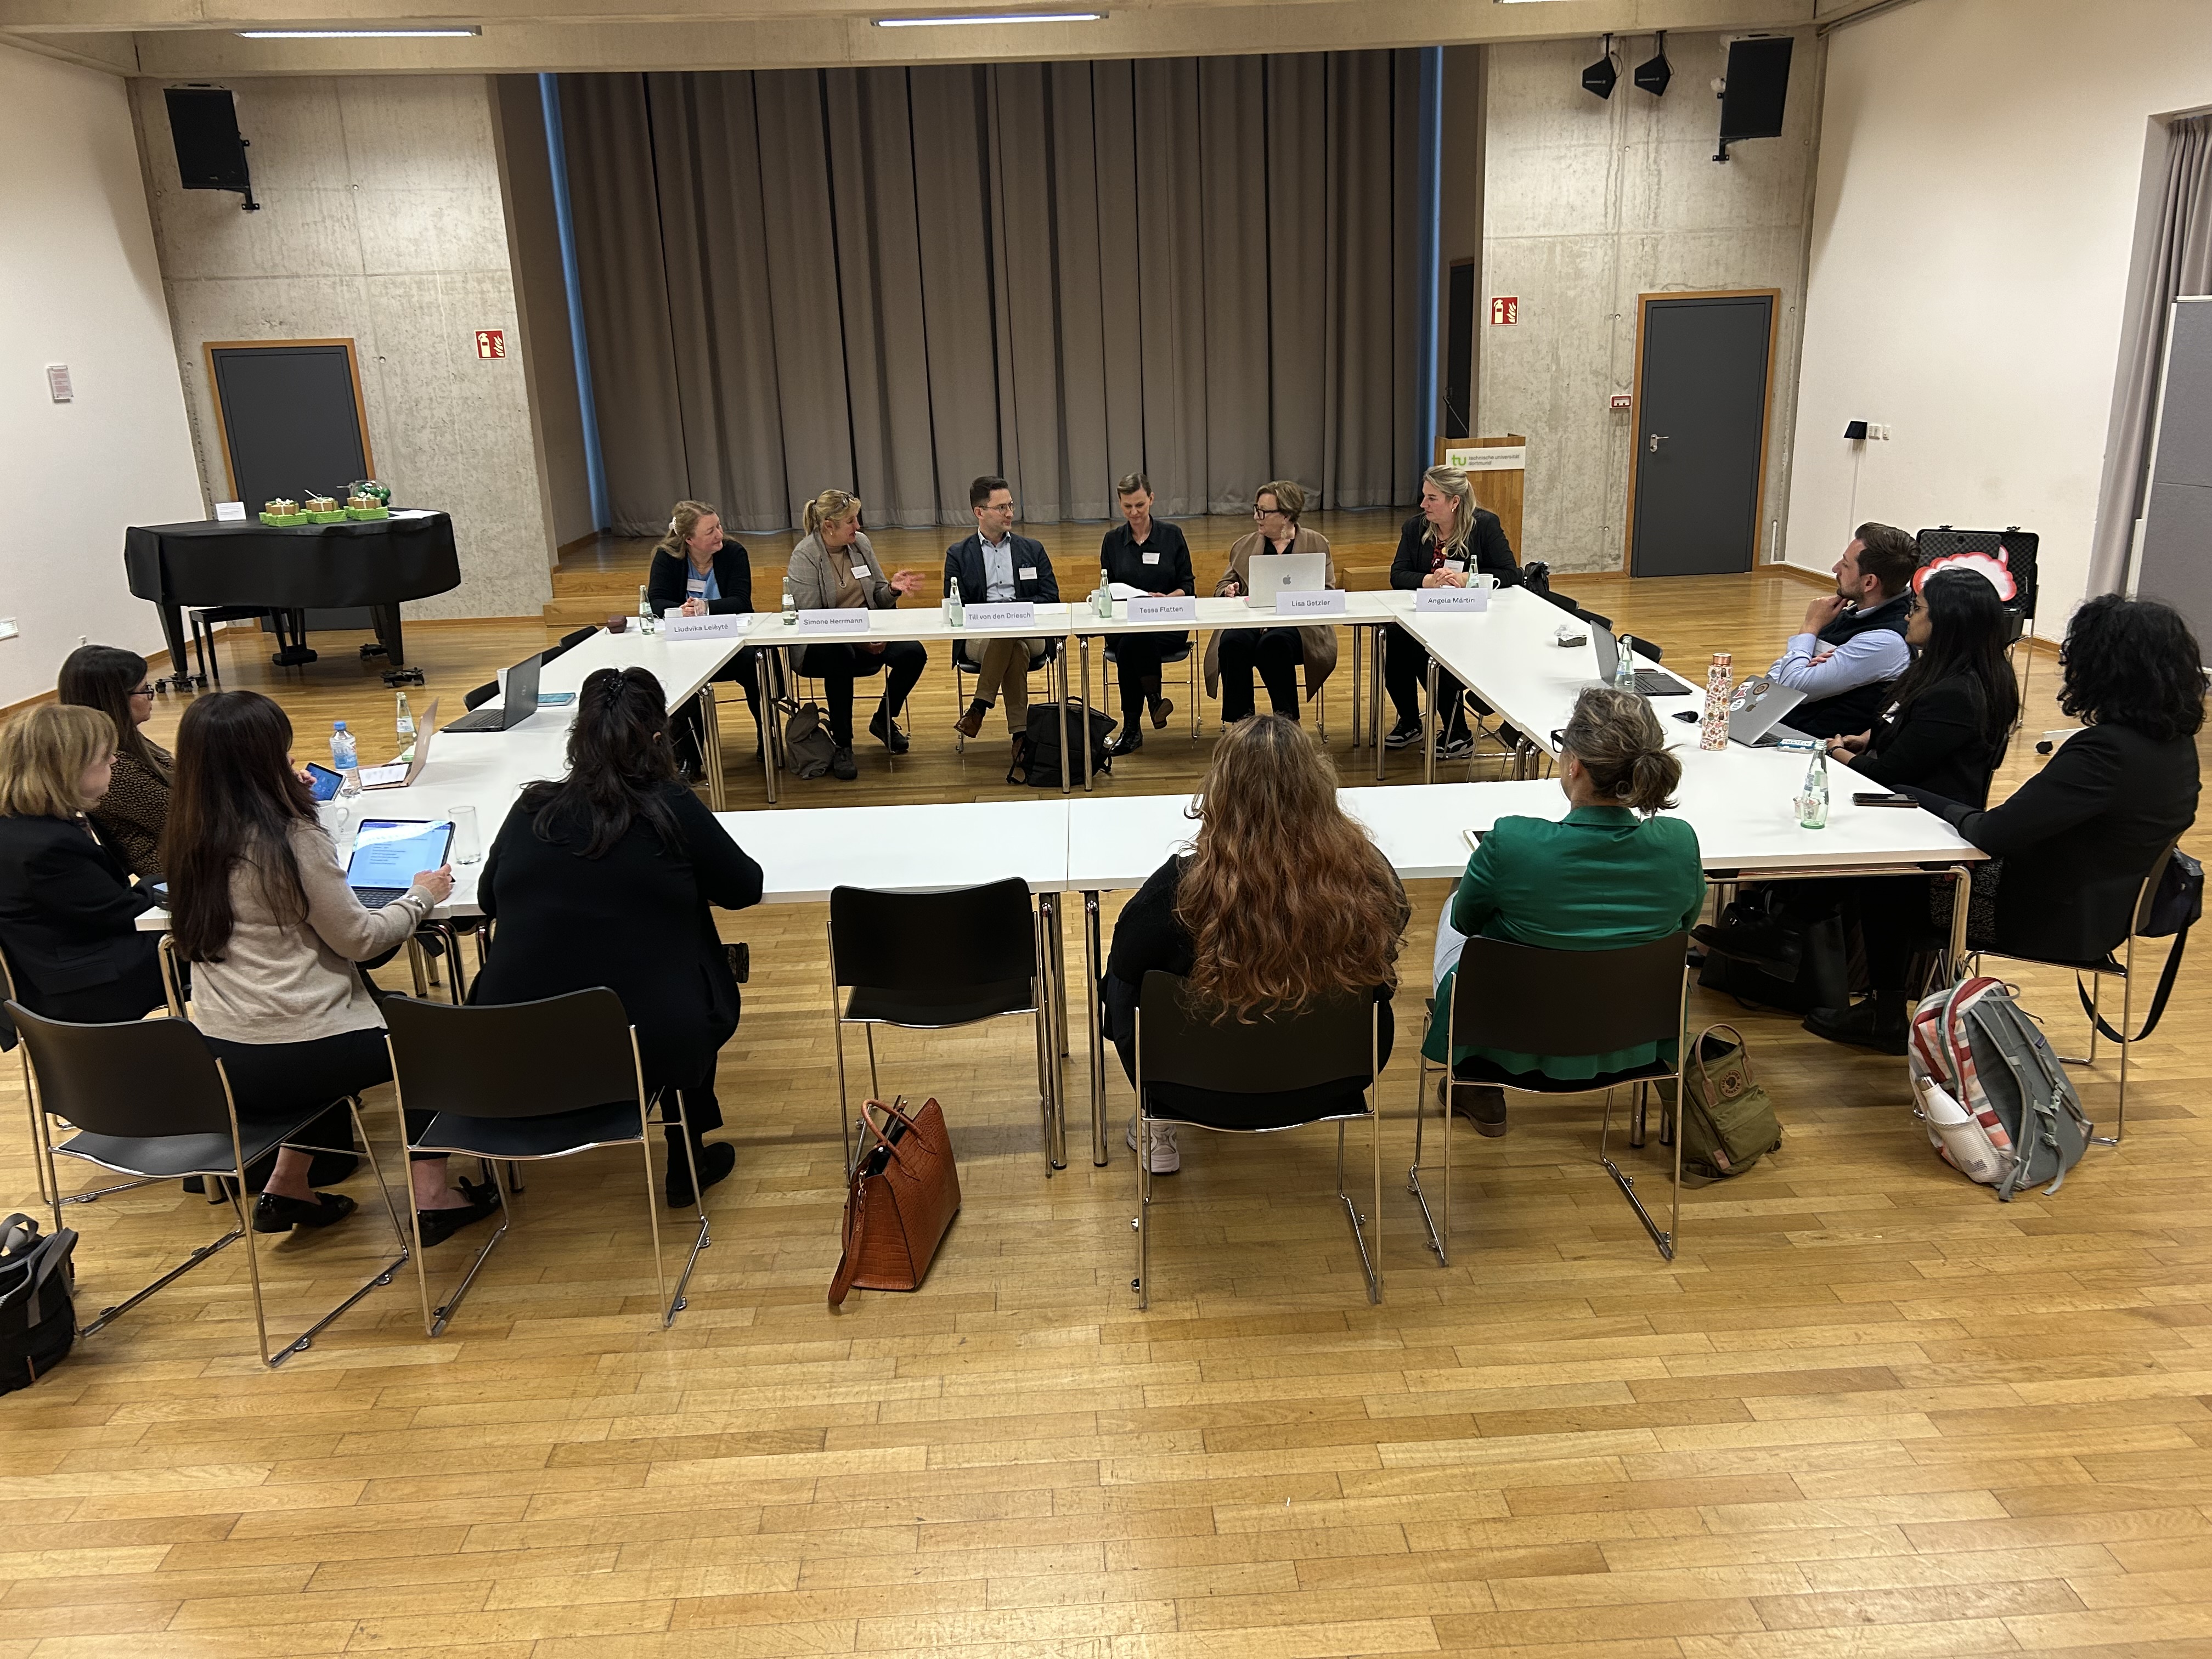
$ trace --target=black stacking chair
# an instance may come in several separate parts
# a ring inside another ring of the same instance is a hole
[[[243,1200],[245,1170],[257,1159],[286,1144],[305,1150],[355,1152],[356,1148],[313,1147],[301,1138],[329,1103],[305,1109],[296,1122],[240,1124],[222,1066],[191,1022],[173,1018],[108,1024],[78,1024],[47,1020],[10,1001],[5,1007],[27,1047],[38,1096],[33,1120],[48,1184],[58,1193],[56,1156],[79,1158],[143,1180],[220,1177],[237,1225],[124,1301],[106,1308],[79,1334],[88,1337],[244,1235],[260,1357],[271,1369],[309,1346],[315,1335],[406,1263],[409,1249],[354,1098],[347,1100],[353,1132],[383,1198],[398,1255],[278,1352],[270,1349],[258,1257]],[[63,1118],[76,1127],[69,1140],[53,1145],[48,1118]]]
[[[896,893],[841,885],[830,893],[829,948],[842,1130],[848,1169],[854,1155],[842,1035],[848,1024],[861,1024],[866,1035],[871,1096],[881,1097],[872,1031],[878,1026],[943,1030],[1005,1016],[1026,1015],[1034,1021],[1041,1111],[1044,1117],[1048,1173],[1052,1166],[1051,1120],[1056,1099],[1058,1065],[1045,998],[1042,933],[1036,924],[1026,881],[1012,878],[988,884],[929,893]]]
[[[1337,997],[1293,1013],[1216,1023],[1188,1006],[1186,981],[1154,969],[1146,974],[1137,1012],[1135,1085],[1139,1120],[1136,1157],[1139,1307],[1149,1307],[1148,1220],[1152,1181],[1145,1133],[1153,1122],[1193,1127],[1224,1133],[1268,1133],[1323,1121],[1337,1123],[1336,1194],[1348,1216],[1372,1304],[1382,1300],[1380,1231],[1382,1172],[1379,1097],[1379,1009],[1371,995]],[[1363,1216],[1344,1188],[1345,1125],[1363,1119],[1370,1126],[1374,1210]],[[1156,1099],[1152,1091],[1163,1085],[1177,1085],[1246,1097],[1248,1103],[1201,1109],[1184,1100],[1171,1107]],[[1340,1110],[1344,1093],[1314,1094],[1320,1085],[1340,1083],[1359,1095],[1360,1110]],[[1293,1091],[1309,1091],[1304,1100],[1284,1098]]]
[[[687,1121],[672,1089],[647,1098],[633,1028],[615,991],[597,988],[524,1004],[458,1006],[405,997],[386,997],[381,1004],[402,1113],[429,1114],[421,1130],[408,1132],[408,1150],[472,1156],[487,1160],[501,1199],[501,1221],[444,1302],[433,1309],[421,1251],[419,1215],[414,1215],[418,1284],[427,1335],[441,1334],[482,1267],[507,1232],[514,1212],[501,1163],[556,1158],[599,1147],[636,1146],[641,1153],[661,1328],[686,1306],[685,1290],[699,1253],[711,1243]],[[668,1293],[663,1265],[651,1142],[651,1129],[671,1121],[671,1100],[685,1158],[690,1160],[698,1230],[672,1299]]]
[[[1668,1229],[1659,1230],[1634,1189],[1634,1182],[1608,1156],[1613,1091],[1627,1084],[1636,1086],[1632,1143],[1640,1145],[1646,1088],[1652,1080],[1674,1079],[1679,1092],[1687,985],[1687,934],[1604,951],[1557,951],[1480,937],[1468,938],[1461,957],[1447,1018],[1447,1057],[1464,1044],[1548,1057],[1612,1053],[1649,1042],[1674,1042],[1678,1054],[1674,1066],[1660,1063],[1586,1079],[1553,1080],[1534,1074],[1508,1073],[1479,1058],[1463,1073],[1433,1067],[1424,1054],[1417,1091],[1415,1150],[1407,1189],[1417,1200],[1440,1265],[1449,1263],[1452,1113],[1444,1107],[1441,1218],[1431,1213],[1420,1182],[1423,1129],[1431,1069],[1441,1069],[1451,1081],[1493,1084],[1521,1091],[1559,1095],[1604,1091],[1607,1097],[1598,1155],[1666,1261],[1674,1259],[1680,1210],[1680,1136],[1662,1127],[1662,1141],[1674,1149],[1672,1207]]]

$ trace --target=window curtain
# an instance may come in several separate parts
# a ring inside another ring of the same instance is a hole
[[[877,524],[968,526],[968,483],[979,473],[1003,473],[1030,520],[1111,518],[1121,473],[1148,472],[1165,514],[1245,511],[1259,483],[1293,477],[1330,507],[1408,502],[1428,458],[1414,453],[1415,53],[1377,52],[1248,58],[869,70],[561,76],[560,88],[589,359],[615,530],[658,533],[676,499],[708,499],[744,531],[786,529],[824,487],[853,490]]]
[[[2134,283],[2124,315],[2114,401],[2106,442],[2087,583],[2091,596],[2120,591],[2126,583],[2136,526],[2144,511],[2152,438],[2172,301],[2180,296],[2212,294],[2212,116],[2169,123],[2164,186],[2138,246]]]

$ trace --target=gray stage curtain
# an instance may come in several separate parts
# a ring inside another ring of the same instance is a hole
[[[2142,514],[2171,303],[2177,297],[2212,293],[2212,116],[2170,123],[2165,179],[2154,220],[2144,227],[2136,264],[2135,289],[2128,297],[2087,584],[2090,597],[2118,591],[2124,586],[2137,521]]]
[[[1425,458],[1413,453],[1415,54],[1378,52],[1249,58],[842,70],[561,76],[584,316],[615,530],[658,533],[677,498],[714,501],[740,530],[785,529],[821,488],[853,489],[877,524],[969,526],[968,481],[1002,472],[1030,520],[1110,519],[1120,473],[1147,471],[1166,514],[1244,511],[1260,483],[1292,477],[1330,507],[1387,506],[1413,500]]]

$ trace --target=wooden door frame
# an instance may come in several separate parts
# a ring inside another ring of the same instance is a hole
[[[1764,374],[1764,394],[1754,508],[1752,570],[1760,568],[1757,532],[1763,517],[1766,463],[1770,448],[1774,386],[1774,369],[1782,298],[1779,288],[1755,289],[1692,290],[1642,293],[1638,295],[1632,398],[1632,433],[1631,461],[1624,514],[1624,538],[1620,574],[1633,576],[1632,562],[1638,464],[1643,445],[1638,441],[1643,400],[1644,356],[1649,307],[1653,301],[1767,297],[1771,301],[1767,357]]]
[[[203,342],[203,353],[230,500],[240,500],[228,441],[222,398],[216,372],[215,353],[223,351],[307,347],[343,347],[345,350],[362,448],[365,477],[373,479],[376,477],[361,380],[356,339],[344,337]]]

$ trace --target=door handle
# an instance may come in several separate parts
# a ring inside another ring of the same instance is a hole
[[[1661,444],[1668,440],[1670,434],[1649,434],[1649,450],[1656,454]]]

